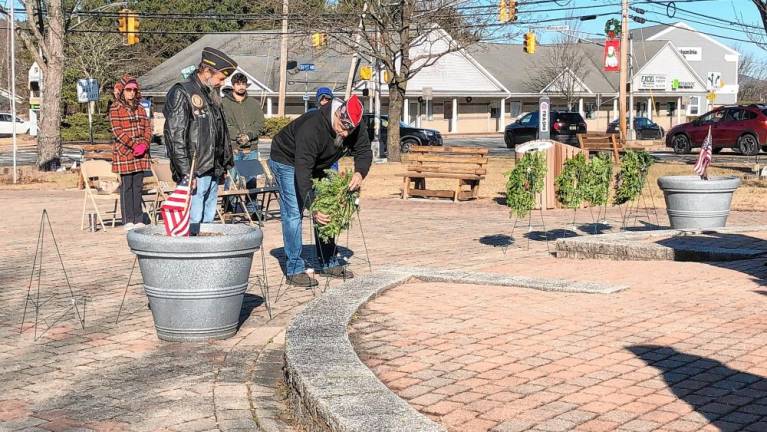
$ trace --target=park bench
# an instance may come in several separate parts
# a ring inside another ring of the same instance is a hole
[[[487,157],[488,149],[481,148],[449,146],[445,147],[429,146],[412,146],[406,159],[407,165],[407,171],[404,175],[402,198],[406,199],[410,196],[424,197],[451,198],[455,201],[477,199],[480,181],[484,179],[487,172]],[[454,189],[428,189],[426,180],[430,178],[435,179],[456,179],[456,185]]]
[[[592,152],[607,151],[612,153],[615,162],[618,163],[620,158],[619,152],[624,149],[617,134],[599,133],[587,133],[585,134],[577,134],[579,145],[580,148],[588,152]]]

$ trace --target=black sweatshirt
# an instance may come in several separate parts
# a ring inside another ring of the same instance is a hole
[[[348,154],[354,155],[354,170],[366,178],[372,162],[372,152],[367,129],[364,121],[344,140],[341,146],[335,146],[336,135],[331,122],[331,104],[327,104],[319,109],[305,113],[290,123],[274,136],[272,140],[270,158],[276,162],[294,167],[298,200],[300,208],[310,207],[312,197],[312,178],[324,178],[324,170],[328,169],[342,157]]]

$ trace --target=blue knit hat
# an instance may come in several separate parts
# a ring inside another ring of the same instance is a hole
[[[330,99],[333,99],[334,95],[331,89],[327,87],[319,87],[316,93],[316,97],[315,97],[318,102],[320,101],[322,97],[326,97]]]

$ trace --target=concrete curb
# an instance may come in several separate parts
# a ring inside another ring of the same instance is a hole
[[[358,357],[348,337],[347,327],[356,311],[371,299],[389,289],[413,280],[521,287],[545,291],[598,294],[614,293],[627,287],[588,283],[576,283],[563,280],[549,280],[507,276],[499,274],[433,270],[420,268],[400,268],[389,268],[379,273],[357,279],[329,290],[322,296],[311,302],[291,323],[286,331],[285,352],[285,372],[289,395],[294,416],[308,431],[359,432],[408,431],[421,432],[446,430],[418,412],[384,385]]]
[[[730,248],[699,244],[694,244],[694,240],[686,244],[669,246],[655,243],[665,238],[692,238],[697,235],[741,235],[751,232],[767,232],[767,225],[699,230],[694,229],[682,230],[673,229],[637,232],[628,232],[558,239],[554,245],[556,258],[592,259],[631,260],[712,261],[730,261],[752,259],[767,253],[767,249],[760,249],[741,247]]]

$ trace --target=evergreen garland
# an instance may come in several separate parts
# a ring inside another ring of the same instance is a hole
[[[512,214],[520,218],[527,216],[535,207],[535,195],[541,192],[544,186],[544,178],[546,174],[546,157],[544,152],[533,151],[525,153],[523,157],[517,162],[513,170],[507,174],[508,179],[506,184],[507,204],[511,209]]]
[[[637,151],[628,150],[621,156],[621,167],[615,178],[615,196],[613,201],[615,205],[620,205],[633,200],[640,195],[644,186],[649,169],[654,162],[650,154],[643,150]]]
[[[343,231],[350,227],[352,219],[358,208],[358,192],[349,192],[348,185],[354,173],[349,172],[340,174],[333,170],[325,170],[326,177],[322,179],[313,179],[315,197],[310,209],[312,213],[319,212],[329,216],[330,222],[325,225],[316,224],[319,236],[324,241],[334,239]]]
[[[557,200],[567,208],[579,208],[585,196],[585,186],[584,181],[587,175],[588,163],[583,153],[576,154],[576,156],[565,161],[561,173],[555,180]]]
[[[592,206],[600,206],[605,205],[608,201],[612,175],[612,159],[610,154],[606,153],[599,153],[597,156],[592,158],[587,169],[588,173],[584,180],[584,190],[583,199]]]

